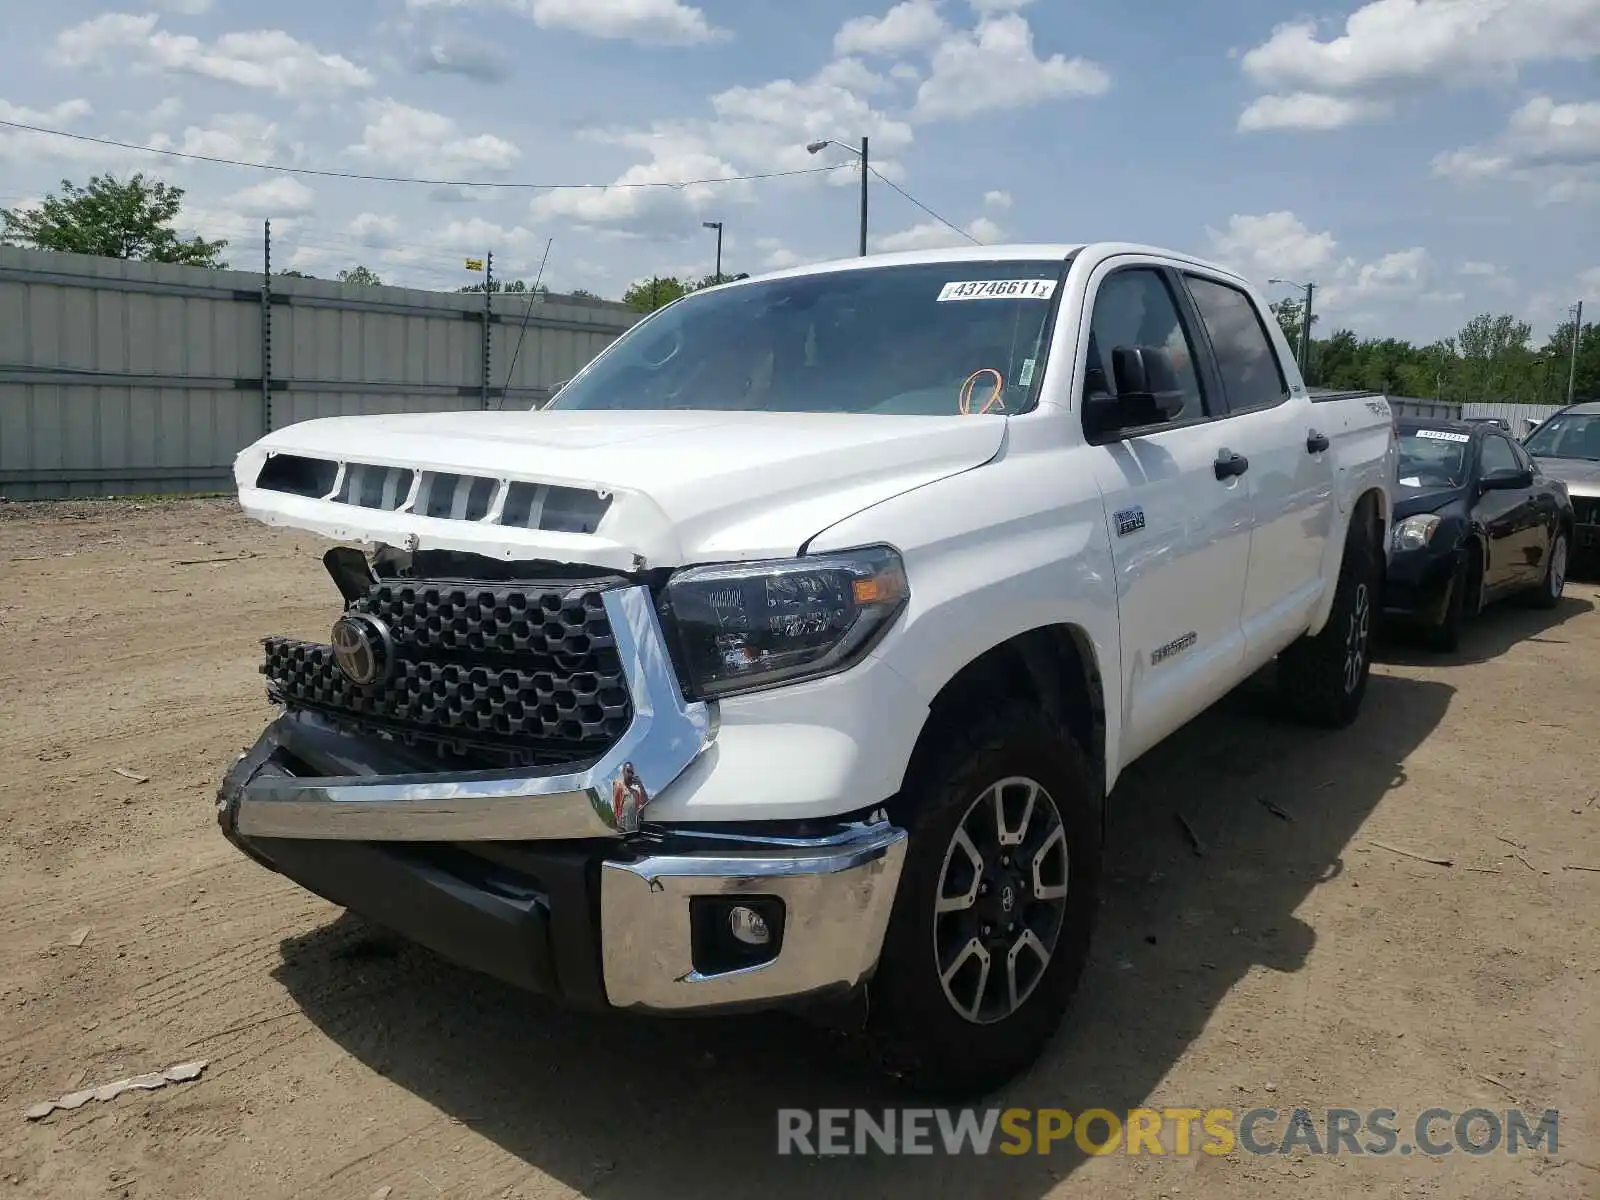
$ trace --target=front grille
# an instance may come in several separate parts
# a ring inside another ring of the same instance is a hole
[[[515,765],[575,761],[601,755],[626,729],[633,713],[614,639],[599,590],[590,586],[385,580],[349,607],[384,622],[393,638],[394,664],[386,680],[366,688],[354,683],[340,670],[328,645],[283,638],[266,638],[263,668],[274,699],[290,707],[314,711],[352,729],[380,733],[455,756]]]

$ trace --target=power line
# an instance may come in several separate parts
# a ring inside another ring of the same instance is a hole
[[[868,166],[869,172],[915,206],[945,226],[977,245],[983,244],[979,239],[966,230],[955,224],[916,198],[903,188],[886,177],[874,167]]]
[[[0,127],[132,151],[212,164],[298,175],[372,182],[433,186],[536,190],[541,191],[663,188],[680,189],[692,186],[812,175],[834,171],[849,164],[686,180],[603,183],[535,183],[512,181],[490,181],[391,176],[327,169],[287,166],[225,158],[141,145],[0,119]]]

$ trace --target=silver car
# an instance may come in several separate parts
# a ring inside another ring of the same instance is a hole
[[[1566,483],[1572,500],[1575,519],[1573,551],[1576,558],[1589,560],[1591,567],[1600,555],[1600,401],[1587,401],[1568,406],[1546,419],[1524,439],[1523,445],[1536,459],[1542,473]]]

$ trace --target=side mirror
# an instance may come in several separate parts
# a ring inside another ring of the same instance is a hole
[[[1494,472],[1482,477],[1479,486],[1482,492],[1505,490],[1519,490],[1531,487],[1533,482],[1533,472],[1521,469],[1513,469]]]
[[[1086,382],[1085,407],[1097,432],[1103,433],[1163,423],[1175,419],[1183,410],[1183,396],[1167,353],[1159,347],[1119,346],[1111,351],[1112,372],[1116,385],[1116,395],[1109,395],[1102,371],[1090,370]]]

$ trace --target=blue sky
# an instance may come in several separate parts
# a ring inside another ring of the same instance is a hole
[[[552,238],[546,283],[615,295],[642,275],[710,272],[715,238],[700,222],[725,222],[724,269],[752,272],[855,253],[858,177],[844,152],[805,153],[811,139],[869,137],[882,173],[964,232],[953,232],[874,179],[871,244],[887,249],[947,242],[1136,240],[1223,260],[1263,284],[1270,275],[1319,281],[1322,332],[1347,324],[1365,335],[1430,339],[1453,331],[1476,311],[1516,311],[1544,335],[1580,295],[1600,311],[1600,0],[1386,0],[1296,11],[1264,0],[1213,0],[1205,5],[1118,4],[1103,0],[815,0],[288,0],[269,6],[234,0],[146,0],[122,8],[65,0],[11,7],[0,55],[0,119],[135,143],[284,166],[506,183],[675,182],[842,164],[830,173],[760,181],[632,190],[441,189],[185,163],[0,128],[0,205],[16,206],[97,171],[144,169],[186,187],[190,225],[229,240],[232,266],[259,265],[261,219],[273,217],[275,264],[327,275],[361,261],[391,282],[434,287],[470,282],[461,259],[493,248],[501,275],[532,275]]]

